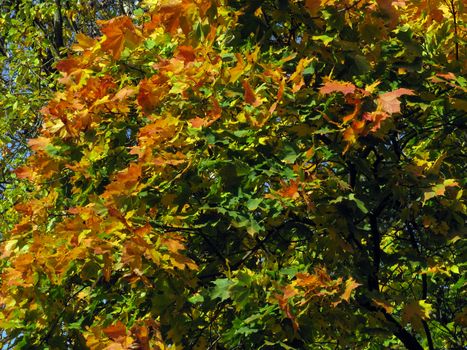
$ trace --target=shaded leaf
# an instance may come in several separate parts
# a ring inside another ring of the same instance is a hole
[[[413,91],[409,89],[403,88],[399,88],[399,89],[379,95],[377,102],[378,104],[378,108],[382,111],[391,114],[400,113],[400,104],[399,97],[405,95],[415,95]]]

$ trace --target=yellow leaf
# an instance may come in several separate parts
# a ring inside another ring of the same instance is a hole
[[[372,299],[373,304],[374,304],[378,307],[380,307],[384,309],[387,313],[392,313],[392,312],[394,308],[389,304],[385,301],[380,299]]]
[[[341,295],[341,299],[346,301],[349,302],[352,291],[358,287],[362,285],[358,283],[352,278],[349,278],[346,282],[345,290],[343,294]]]
[[[427,303],[423,300],[415,300],[405,305],[402,311],[402,319],[405,324],[410,323],[414,329],[418,331],[422,329],[422,325],[421,320],[427,320],[430,318],[430,314],[432,310],[432,305]]]
[[[365,87],[365,91],[371,94],[375,92],[376,88],[381,82],[382,81],[376,80],[375,82],[369,85],[366,85]]]

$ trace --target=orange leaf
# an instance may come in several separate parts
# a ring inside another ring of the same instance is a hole
[[[282,290],[283,294],[276,294],[275,297],[278,302],[280,308],[292,322],[293,327],[295,331],[297,331],[299,327],[299,325],[295,317],[291,311],[289,303],[289,299],[293,298],[297,293],[296,289],[291,285],[287,285],[289,286],[285,286]]]
[[[26,166],[23,166],[18,168],[13,172],[15,173],[17,178],[20,179],[27,179],[32,180],[34,177],[34,172],[30,167]]]
[[[141,80],[139,84],[139,93],[137,99],[139,104],[143,109],[144,112],[148,113],[152,111],[160,102],[169,90],[168,84],[166,84],[167,78],[163,76],[156,74],[150,78]]]
[[[248,82],[249,81],[244,80],[242,83],[243,86],[245,91],[244,94],[244,98],[247,103],[252,105],[254,107],[259,107],[257,106],[261,105],[261,101],[257,98],[254,91]]]
[[[189,120],[191,124],[191,126],[195,128],[199,128],[207,125],[208,123],[209,122],[205,119],[199,117],[195,117],[195,118]]]
[[[292,91],[294,93],[298,92],[304,85],[305,83],[303,76],[303,73],[305,69],[313,60],[313,58],[302,58],[298,63],[294,73],[290,76],[289,81],[293,82]]]
[[[125,45],[134,46],[140,42],[141,38],[137,33],[132,21],[128,16],[120,16],[107,21],[100,20],[96,22],[103,27],[101,30],[105,35],[105,39],[101,45],[104,50],[110,52],[114,59],[119,59]]]
[[[124,87],[118,91],[115,95],[113,99],[114,100],[122,101],[127,99],[130,97],[134,96],[137,92],[137,88],[132,86],[126,86],[128,87]]]
[[[112,325],[103,329],[104,334],[106,335],[113,340],[117,341],[121,339],[122,338],[126,337],[126,328],[124,324],[120,321],[116,321],[118,322],[114,325]]]
[[[49,145],[51,140],[49,138],[40,136],[39,137],[31,139],[28,141],[28,145],[30,146],[32,150],[37,151],[43,150],[45,149],[47,145]]]
[[[403,95],[414,95],[414,92],[412,90],[404,88],[399,88],[399,89],[386,93],[380,95],[377,101],[378,105],[378,109],[389,114],[400,113],[400,102],[398,98]]]
[[[392,312],[394,308],[389,304],[386,301],[378,299],[373,298],[372,300],[373,304],[377,306],[377,307],[381,307],[383,309],[388,313],[392,313]]]
[[[126,195],[130,194],[134,187],[138,182],[142,174],[142,166],[139,164],[130,163],[129,167],[119,172],[116,177],[111,183],[107,185],[105,191],[102,195],[103,198],[110,198],[114,196],[119,196]]]
[[[437,73],[436,76],[440,77],[446,80],[455,80],[456,78],[456,76],[451,72],[447,72],[449,73]]]
[[[317,15],[321,5],[321,0],[306,0],[305,2],[305,6],[312,16],[316,16]]]
[[[399,14],[399,12],[394,8],[393,4],[394,0],[377,0],[376,2],[386,17],[388,17],[388,23],[390,27],[391,28],[392,28],[397,25]]]
[[[376,111],[372,112],[366,113],[363,116],[364,119],[373,123],[374,125],[371,131],[377,131],[381,126],[381,122],[388,118],[390,116],[388,113],[380,111]]]
[[[353,112],[343,118],[343,122],[345,123],[349,121],[354,119],[358,114],[360,110],[360,106],[361,104],[359,100],[356,100],[354,110]]]
[[[144,25],[150,30],[159,26],[162,24],[167,32],[174,34],[178,30],[179,26],[186,35],[191,31],[191,26],[186,17],[187,11],[192,7],[196,6],[194,1],[184,0],[166,0],[158,2],[158,11],[151,14],[151,21],[148,25]]]
[[[343,294],[341,295],[341,299],[347,301],[345,302],[349,302],[352,291],[358,287],[362,285],[358,283],[352,278],[349,278],[346,282],[345,290]]]
[[[286,186],[288,185],[283,186],[281,190],[280,190],[276,192],[282,196],[282,197],[286,197],[294,199],[298,197],[299,196],[298,189],[298,182],[291,180],[290,183],[290,185]]]
[[[176,57],[182,58],[185,63],[191,62],[195,60],[196,56],[194,49],[192,46],[179,46],[176,51]]]
[[[329,80],[322,86],[319,92],[323,95],[339,92],[345,94],[343,95],[350,94],[351,94],[355,92],[356,88],[354,84],[348,82],[344,82]]]
[[[284,93],[285,85],[285,79],[282,79],[279,85],[279,87],[277,95],[277,101],[280,101],[282,98]]]
[[[221,107],[218,101],[215,97],[211,97],[211,100],[213,104],[212,108],[209,113],[214,122],[214,120],[216,120],[221,117],[222,111]]]
[[[57,70],[69,74],[74,71],[80,68],[81,60],[77,58],[67,58],[58,62],[56,65]]]

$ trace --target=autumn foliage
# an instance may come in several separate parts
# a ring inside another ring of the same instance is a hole
[[[62,87],[41,111],[43,120],[40,136],[28,140],[32,153],[26,164],[14,172],[34,189],[10,211],[19,217],[13,229],[5,233],[0,248],[1,259],[0,326],[5,346],[24,348],[157,349],[412,349],[459,348],[466,342],[465,271],[464,229],[466,209],[463,195],[466,101],[465,61],[460,2],[363,0],[286,1],[148,0],[132,15],[99,22],[102,37],[77,36],[69,56],[57,64]]]

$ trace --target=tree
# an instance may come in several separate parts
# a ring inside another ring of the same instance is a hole
[[[19,184],[11,174],[11,170],[22,164],[30,153],[26,140],[36,137],[42,122],[39,111],[53,95],[56,90],[57,72],[54,66],[56,62],[65,57],[65,47],[71,45],[79,32],[96,36],[99,32],[99,27],[95,24],[96,19],[109,19],[115,16],[131,13],[135,7],[135,0],[93,2],[53,0],[39,1],[5,0],[0,2],[0,68],[1,72],[0,97],[0,195],[2,199],[0,206],[1,219],[0,230],[1,234],[10,229],[15,219],[12,209],[12,204],[19,200],[26,190],[24,184]]]
[[[464,221],[466,212],[464,198],[465,99],[466,87],[460,2],[317,1],[230,1],[146,0],[144,10],[98,23],[103,35],[99,39],[77,34],[72,54],[57,64],[62,87],[42,110],[43,125],[40,135],[28,141],[33,153],[14,173],[33,189],[24,201],[15,205],[19,220],[1,244],[1,262],[0,323],[7,346],[22,348],[182,349],[308,349],[461,348],[466,341]]]

